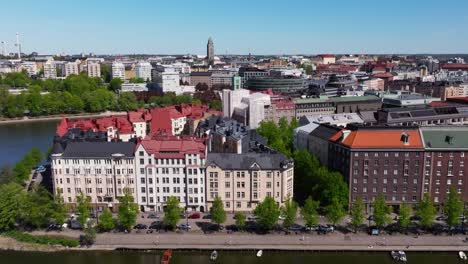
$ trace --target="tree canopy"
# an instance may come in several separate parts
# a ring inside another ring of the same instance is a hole
[[[285,201],[283,208],[282,206],[281,210],[284,217],[283,223],[283,227],[288,228],[292,226],[295,222],[296,221],[297,213],[298,206],[296,202],[289,198]]]
[[[213,202],[211,209],[210,207],[211,221],[214,223],[219,225],[225,222],[227,217],[226,218],[226,213],[224,209],[223,203],[221,199],[222,198],[216,197]]]
[[[417,214],[421,219],[420,218],[420,223],[423,227],[428,228],[432,226],[433,225],[436,213],[436,210],[432,201],[428,193],[425,193],[423,199],[419,201],[417,208]]]
[[[318,201],[314,201],[310,195],[305,201],[304,205],[301,209],[301,214],[304,220],[306,225],[310,227],[314,226],[318,224],[319,217],[318,210],[319,206],[319,202]]]
[[[274,199],[270,196],[267,196],[262,202],[258,204],[254,211],[255,216],[257,217],[257,221],[260,227],[265,230],[270,230],[275,227],[276,224],[280,215],[280,209],[278,205]]]
[[[458,225],[461,221],[460,217],[463,213],[463,202],[459,193],[458,195],[457,188],[454,187],[450,188],[449,193],[446,197],[446,200],[444,206],[444,211],[447,218],[446,221],[448,225],[452,227]]]
[[[374,220],[376,226],[381,228],[386,226],[391,220],[390,214],[391,210],[390,206],[387,205],[385,200],[385,196],[383,194],[379,194],[374,202],[373,206],[374,208],[374,214],[373,212]]]
[[[118,198],[119,202],[118,218],[120,226],[124,229],[127,230],[131,230],[131,229],[136,223],[136,221],[139,211],[138,205],[134,202],[134,198],[130,193],[128,189],[124,189],[124,196]]]
[[[170,196],[166,203],[166,207],[164,211],[164,214],[163,223],[171,229],[175,229],[177,224],[180,219],[180,214],[181,214],[183,210],[180,206],[179,204],[179,200],[175,197],[174,196]]]

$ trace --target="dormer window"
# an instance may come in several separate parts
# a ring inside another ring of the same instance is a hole
[[[453,136],[447,135],[445,139],[446,143],[452,145],[453,143]]]

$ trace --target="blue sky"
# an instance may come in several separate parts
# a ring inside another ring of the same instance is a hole
[[[161,54],[184,54],[189,53],[202,54],[206,53],[206,42],[209,36],[213,37],[216,54],[246,54],[250,52],[254,54],[333,53],[468,53],[468,0],[394,0],[390,1],[366,0],[291,0],[287,1],[261,0],[124,0],[44,0],[0,0],[2,10],[0,18],[0,40],[7,42],[8,51],[12,51],[16,32],[20,32],[24,52],[54,53],[63,52],[71,53],[90,52],[112,54],[154,53]]]

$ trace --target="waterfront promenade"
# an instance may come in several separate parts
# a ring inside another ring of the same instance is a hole
[[[94,118],[111,116],[116,115],[125,115],[128,113],[126,112],[105,111],[107,112],[97,113],[92,113],[70,114],[62,114],[45,116],[31,117],[14,118],[8,119],[0,119],[0,124],[20,123],[33,122],[48,121],[61,120],[63,117],[72,119],[87,118]]]
[[[91,248],[109,250],[121,248],[132,249],[163,249],[167,248],[178,249],[214,249],[237,250],[254,250],[258,249],[271,250],[301,250],[346,251],[384,251],[395,250],[418,251],[449,251],[468,250],[468,243],[464,242],[466,236],[438,236],[428,235],[418,236],[392,235],[370,236],[364,233],[354,234],[345,234],[337,232],[326,235],[308,234],[289,235],[279,234],[272,234],[262,235],[239,233],[230,234],[222,233],[213,234],[185,233],[127,234],[101,234],[97,236],[96,244]]]

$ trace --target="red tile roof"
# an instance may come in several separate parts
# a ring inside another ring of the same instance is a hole
[[[468,70],[468,64],[452,63],[448,64],[443,64],[441,65],[441,69],[452,70]]]
[[[346,130],[340,131],[330,138],[330,141],[335,142],[350,148],[363,148],[367,149],[386,148],[391,148],[412,149],[423,148],[422,141],[418,129],[388,129],[384,128],[382,129],[361,129],[350,131],[348,136],[343,141],[343,133],[346,133]],[[405,145],[402,139],[402,135],[406,133],[409,137],[409,143]]]
[[[147,152],[151,154],[154,154],[155,158],[184,158],[185,154],[199,154],[203,159],[205,156],[205,144],[203,140],[198,138],[192,137],[155,137],[152,139],[147,139],[143,140],[138,143],[137,148],[142,145]]]

